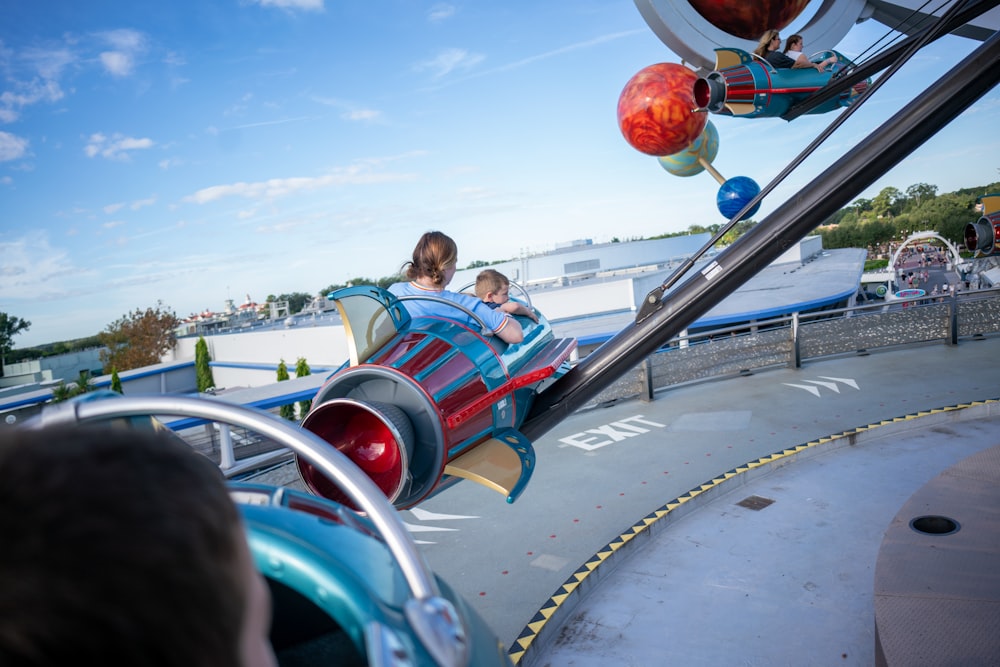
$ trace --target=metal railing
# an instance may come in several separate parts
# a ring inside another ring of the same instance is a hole
[[[592,406],[630,398],[653,399],[655,392],[670,386],[749,373],[757,369],[779,366],[798,368],[809,361],[841,355],[867,354],[881,350],[933,343],[956,345],[965,340],[1000,334],[1000,288],[865,305],[758,320],[728,327],[687,333],[674,338],[588,404]]]

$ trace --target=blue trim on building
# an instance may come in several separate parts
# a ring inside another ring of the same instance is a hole
[[[272,371],[277,372],[278,364],[253,363],[245,362],[222,362],[210,361],[210,367],[263,371]],[[333,368],[310,366],[311,373],[328,372]],[[289,367],[286,363],[286,367],[290,372],[294,372],[294,366]]]

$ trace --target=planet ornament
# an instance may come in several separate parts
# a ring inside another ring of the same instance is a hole
[[[724,182],[717,195],[717,207],[720,213],[727,219],[731,219],[748,203],[760,193],[760,186],[752,179],[745,176],[736,176]],[[744,215],[744,219],[753,215],[759,210],[760,202]]]
[[[754,40],[759,39],[764,32],[770,29],[784,30],[809,4],[809,0],[689,0],[690,5],[707,21],[714,26],[732,35],[746,39]]]
[[[684,65],[671,63],[658,63],[642,69],[627,82],[619,98],[617,114],[620,129],[627,142],[642,153],[657,156],[667,156],[675,154],[692,144],[701,134],[708,121],[708,112],[695,110],[693,87],[698,75]]]
[[[688,177],[700,173],[715,160],[719,149],[719,134],[713,123],[709,121],[706,125],[704,130],[695,141],[681,151],[671,155],[658,157],[657,159],[661,167],[673,176]]]

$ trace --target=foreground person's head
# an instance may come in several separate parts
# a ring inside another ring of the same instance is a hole
[[[238,513],[216,464],[167,433],[88,426],[37,429],[0,429],[0,659],[0,665],[63,665],[67,664],[264,667],[276,664],[269,642],[270,600],[266,585],[254,567]]]

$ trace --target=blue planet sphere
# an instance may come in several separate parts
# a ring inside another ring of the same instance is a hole
[[[728,220],[734,216],[751,200],[760,192],[760,186],[752,179],[745,176],[739,176],[726,180],[717,193],[717,207],[720,213]],[[760,201],[752,209],[745,214],[744,218],[752,216],[759,210]]]

